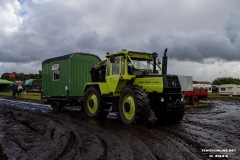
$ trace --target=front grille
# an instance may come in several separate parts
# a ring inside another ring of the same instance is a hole
[[[168,76],[166,77],[167,79],[167,83],[169,88],[180,88],[181,87],[177,76]]]
[[[168,75],[164,76],[165,81],[164,79],[164,81],[165,85],[164,83],[164,91],[168,93],[181,93],[181,88],[180,83],[178,79],[178,76],[174,75]]]

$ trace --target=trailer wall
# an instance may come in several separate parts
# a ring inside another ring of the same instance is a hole
[[[83,96],[83,89],[84,85],[86,82],[90,82],[90,76],[91,78],[89,71],[90,71],[92,66],[98,63],[102,60],[97,56],[92,54],[80,53],[74,53],[67,55],[53,58],[43,61],[42,66],[43,91],[42,94],[43,97],[60,97]]]

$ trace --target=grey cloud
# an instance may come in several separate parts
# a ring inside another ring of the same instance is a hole
[[[230,15],[229,19],[226,23],[226,35],[218,31],[204,29],[200,30],[193,28],[189,30],[178,31],[175,26],[183,28],[190,25],[182,21],[188,18],[180,18],[174,13],[170,12],[175,8],[172,1],[169,5],[168,1],[146,3],[145,1],[134,1],[122,3],[108,0],[106,3],[91,1],[84,1],[81,3],[61,2],[37,3],[25,3],[24,12],[29,16],[23,22],[19,29],[19,32],[0,40],[0,53],[2,62],[20,62],[41,61],[48,58],[78,51],[95,53],[103,57],[106,52],[112,52],[124,49],[154,52],[158,52],[161,56],[165,48],[169,48],[169,57],[185,61],[189,60],[203,62],[205,58],[225,59],[229,61],[234,60],[240,60],[239,54],[240,42],[238,21],[236,21],[238,18],[237,14]],[[176,12],[185,11],[185,5],[176,6]],[[207,20],[194,25],[203,24],[207,23],[205,29],[209,24]],[[190,16],[186,10],[182,15]],[[168,27],[173,28],[172,32],[168,32]],[[206,8],[207,12],[212,11]]]
[[[78,43],[76,44],[80,45],[78,46],[89,51],[93,50],[91,51],[93,51],[98,49],[99,47],[99,36],[96,31],[91,31],[93,32],[88,32],[84,33],[81,35],[80,36],[78,39]]]
[[[200,31],[195,31],[185,32],[173,31],[167,35],[163,36],[159,34],[154,34],[150,36],[148,41],[137,44],[137,49],[152,52],[158,52],[161,57],[165,48],[168,48],[168,52],[169,58],[176,59],[182,61],[192,61],[206,63],[205,59],[213,59],[219,61],[220,59],[228,61],[240,60],[240,53],[239,55],[240,49],[240,37],[234,38],[237,40],[233,44],[230,39],[225,35],[219,32],[208,30],[204,30]]]
[[[202,61],[206,58],[217,58],[224,59],[229,61],[234,60],[240,60],[240,56],[239,52],[240,46],[237,46],[230,41],[226,36],[220,33],[212,31],[199,31],[195,32],[175,32],[171,33],[166,42],[173,54],[174,58],[181,60]]]
[[[231,12],[233,13],[230,13],[230,16],[227,22],[226,23],[225,29],[226,31],[227,36],[229,37],[232,43],[234,43],[236,38],[238,37],[238,34],[240,34],[240,23],[239,18],[240,20],[240,14],[235,12]]]

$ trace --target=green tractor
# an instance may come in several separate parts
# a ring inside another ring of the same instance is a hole
[[[88,116],[92,117],[105,116],[110,112],[119,112],[122,121],[126,124],[142,123],[148,119],[152,108],[158,121],[166,121],[178,122],[183,118],[185,106],[181,91],[181,88],[178,76],[166,74],[167,70],[167,63],[166,48],[162,62],[162,68],[158,59],[157,58],[157,53],[151,53],[131,51],[124,50],[113,54],[107,54],[105,60],[98,64],[98,69],[96,66],[97,75],[97,79],[90,83],[86,83],[84,89],[84,107]],[[96,76],[92,71],[92,77]]]

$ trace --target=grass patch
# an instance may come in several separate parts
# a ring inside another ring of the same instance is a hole
[[[21,95],[21,97],[18,97],[16,94],[16,98],[19,99],[24,99],[37,100],[41,100],[41,93],[29,92],[25,92],[27,93],[23,92]],[[0,92],[0,95],[5,96],[12,97],[12,92]]]
[[[208,95],[208,98],[216,98],[229,99],[240,99],[240,96],[233,96],[225,95],[221,95],[218,93],[212,93]]]

